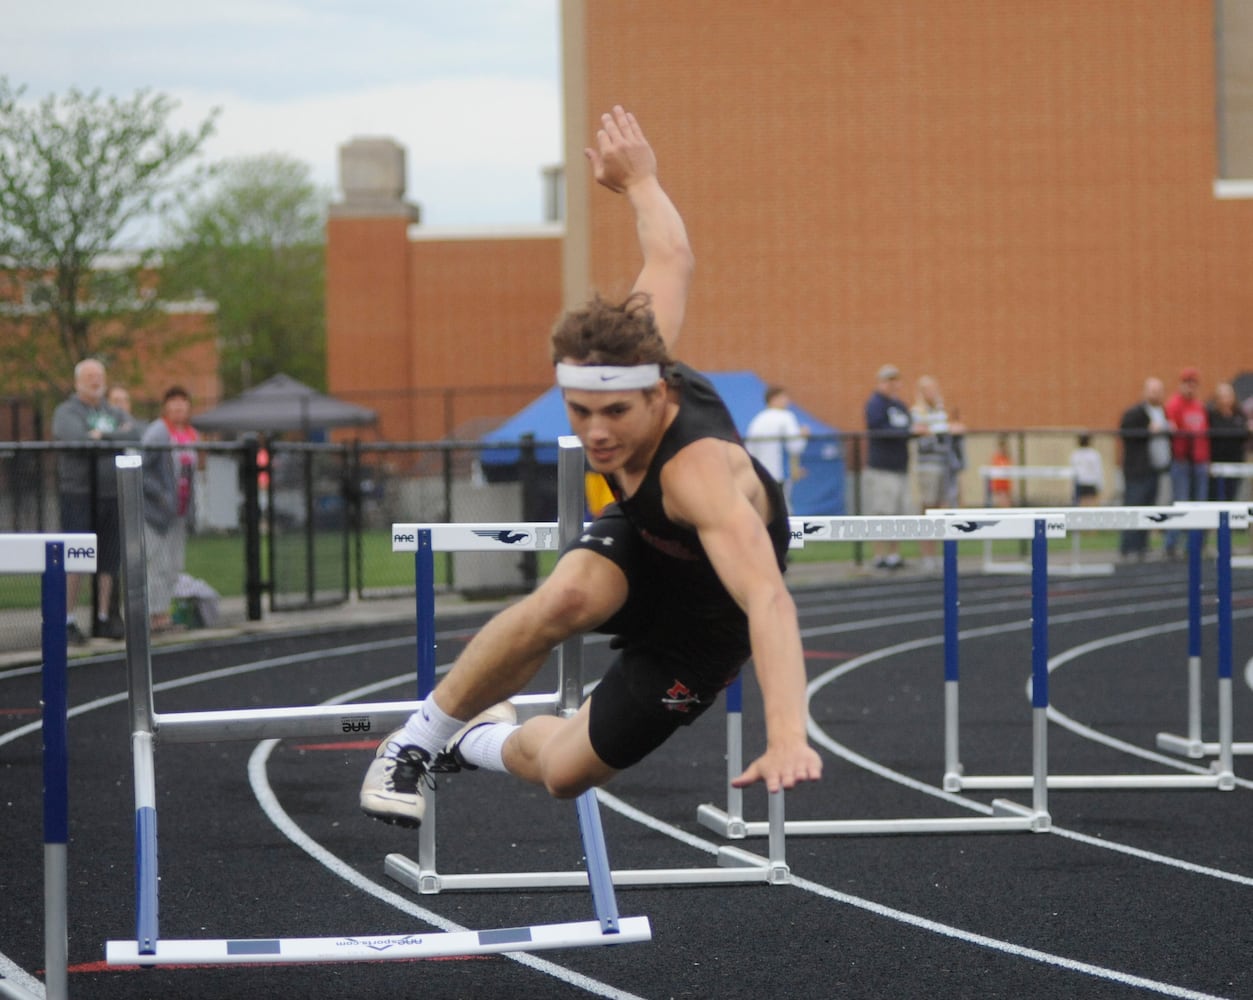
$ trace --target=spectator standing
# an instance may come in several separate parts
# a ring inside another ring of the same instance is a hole
[[[916,397],[910,412],[913,429],[916,434],[916,477],[918,501],[921,509],[956,507],[958,500],[958,474],[963,464],[958,444],[965,427],[950,419],[938,381],[931,375],[922,375],[916,383]],[[925,540],[920,542],[924,571],[934,571],[939,568],[935,540]]]
[[[909,460],[909,443],[913,430],[910,411],[899,395],[900,370],[893,364],[884,364],[877,372],[875,389],[863,408],[868,436],[867,459],[861,482],[863,512],[870,515],[887,516],[903,516],[914,512],[908,476]],[[904,567],[897,540],[875,540],[873,544],[874,568],[895,570]]]
[[[1244,463],[1253,420],[1246,415],[1239,404],[1233,387],[1230,383],[1222,382],[1215,387],[1215,395],[1208,408],[1208,421],[1210,445],[1210,458],[1212,463]],[[1238,498],[1241,481],[1234,477],[1210,476],[1208,498],[1212,500],[1230,501]]]
[[[133,423],[136,435],[141,437],[144,430],[147,426],[145,422],[135,417],[132,408],[132,399],[129,390],[120,385],[114,385],[109,388],[106,398],[109,404],[127,415]],[[108,618],[117,620],[121,620],[121,595],[119,586],[111,587],[108,609]],[[137,453],[137,449],[127,449],[127,453]]]
[[[790,507],[793,485],[805,474],[800,461],[810,429],[801,425],[795,413],[790,409],[791,401],[786,388],[775,385],[767,388],[765,395],[765,408],[753,417],[746,430],[745,441],[747,450],[783,488],[785,497]]]
[[[1104,488],[1103,461],[1099,451],[1092,446],[1091,436],[1087,433],[1078,435],[1077,446],[1070,455],[1070,465],[1074,473],[1074,503],[1085,506],[1098,504]]]
[[[120,540],[115,451],[83,448],[65,450],[58,453],[58,481],[61,531],[69,532],[94,532],[97,537],[97,585],[91,632],[95,636],[118,640],[125,635],[121,617],[110,616],[108,611],[120,560]],[[71,445],[95,442],[127,442],[139,439],[136,423],[125,413],[107,403],[105,365],[96,359],[83,359],[74,367],[74,392],[54,410],[52,429],[54,440]],[[67,578],[67,640],[76,646],[86,642],[86,636],[78,627],[75,615],[84,574],[70,574]]]
[[[1012,483],[1008,477],[990,476],[987,485],[988,498],[991,506],[1002,507],[1012,507]],[[988,464],[993,467],[1003,468],[1012,466],[1014,462],[1009,453],[1009,436],[1003,433],[998,435],[995,449]]]
[[[1150,376],[1144,383],[1143,398],[1124,412],[1120,421],[1120,433],[1123,449],[1124,504],[1130,506],[1152,505],[1157,501],[1161,477],[1171,468],[1171,432],[1173,428],[1168,419],[1163,405],[1164,387],[1160,379]],[[1143,561],[1147,553],[1148,543],[1146,533],[1139,531],[1125,531],[1120,539],[1120,553],[1125,558]]]
[[[1210,450],[1208,427],[1208,413],[1198,394],[1200,375],[1195,367],[1186,367],[1180,371],[1178,390],[1165,402],[1165,413],[1174,430],[1170,476],[1173,501],[1204,500],[1208,498]],[[1180,554],[1178,550],[1181,533],[1177,530],[1167,530],[1165,538],[1167,558],[1177,558]]]
[[[198,454],[192,446],[198,439],[198,432],[189,424],[190,400],[188,392],[180,386],[173,386],[164,393],[160,418],[149,425],[143,436],[144,455],[143,464],[144,526],[148,573],[148,599],[151,631],[166,631],[172,626],[171,607],[175,585],[184,569],[188,528],[194,513],[194,475]]]

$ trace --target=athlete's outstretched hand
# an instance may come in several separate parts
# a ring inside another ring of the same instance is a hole
[[[613,191],[621,193],[640,180],[656,176],[657,166],[656,157],[633,114],[624,110],[621,106],[614,106],[612,111],[601,115],[602,127],[596,132],[596,148],[585,148],[585,153],[591,164],[596,181]]]
[[[742,774],[731,782],[733,787],[742,788],[763,780],[769,792],[773,793],[783,789],[790,789],[800,782],[820,780],[822,772],[822,762],[820,757],[807,742],[802,741],[795,745],[777,748],[768,746],[765,753],[749,764]]]

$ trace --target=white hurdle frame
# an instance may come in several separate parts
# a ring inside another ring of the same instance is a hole
[[[1242,479],[1248,481],[1253,485],[1253,462],[1243,462],[1239,463],[1211,463],[1209,470],[1211,477]],[[1236,555],[1232,552],[1232,568],[1253,568],[1253,555]],[[1253,498],[1244,500],[1228,501],[1218,501],[1236,504],[1248,508],[1253,515]],[[1186,502],[1176,501],[1180,505],[1186,505]]]
[[[42,720],[44,887],[45,1000],[64,1000],[68,995],[68,719],[67,680],[68,666],[66,573],[94,573],[96,568],[96,535],[91,533],[25,534],[0,533],[0,575],[39,575],[41,579]],[[18,1000],[36,1000],[36,995],[9,981],[0,979],[0,994]]]
[[[1049,774],[1047,787],[1058,790],[1209,789],[1228,791],[1235,788],[1231,747],[1231,647],[1230,536],[1231,526],[1248,527],[1247,513],[1218,509],[1210,504],[1161,506],[1039,508],[1036,514],[1063,518],[1068,533],[1090,530],[1150,531],[1167,527],[1188,532],[1191,572],[1190,601],[1195,627],[1189,639],[1189,669],[1199,671],[1199,578],[1202,532],[1215,529],[1219,539],[1219,713],[1221,740],[1219,760],[1212,764],[1209,773],[1189,774]],[[1001,790],[1029,787],[1030,775],[967,775],[947,761],[944,783],[945,790]],[[1000,508],[967,509],[930,511],[934,514],[964,513],[977,517],[995,514]]]
[[[1006,800],[994,800],[991,816],[786,821],[787,835],[888,835],[969,832],[1042,832],[1051,825],[1047,802],[1047,607],[1048,539],[1065,537],[1065,526],[1058,518],[1024,516],[1013,509],[975,518],[960,516],[888,517],[863,516],[791,518],[793,549],[815,542],[857,542],[882,538],[943,540],[944,549],[945,629],[945,750],[956,767],[957,754],[956,724],[958,703],[957,539],[1007,539],[1032,540],[1033,658],[1039,703],[1033,705],[1033,801],[1030,809]],[[728,699],[728,793],[726,809],[708,803],[698,807],[697,816],[699,823],[732,840],[767,833],[767,824],[744,819],[741,797],[729,782],[741,769],[741,724]]]
[[[1221,755],[1227,747],[1232,755],[1253,755],[1253,741],[1238,742],[1231,738],[1209,741],[1203,740],[1200,641],[1200,536],[1195,533],[1188,538],[1196,538],[1196,545],[1189,544],[1190,586],[1190,614],[1187,728],[1186,735],[1164,732],[1157,733],[1156,741],[1159,749],[1194,759]],[[1242,518],[1253,524],[1253,503],[1246,501],[1211,502],[1207,501],[1175,501],[1177,507],[1224,510],[1232,515],[1234,528]],[[1225,682],[1220,672],[1218,720],[1221,732],[1223,720],[1231,718],[1231,709],[1223,707],[1224,701],[1231,702],[1230,670]],[[1231,568],[1253,566],[1253,559],[1243,559],[1232,554],[1226,561]],[[1219,469],[1247,469],[1253,477],[1253,464],[1215,463]],[[1219,669],[1221,673],[1224,657],[1220,655]],[[1224,560],[1221,550],[1218,555],[1221,565]],[[1221,471],[1219,475],[1233,475]]]
[[[1063,480],[1073,484],[1075,476],[1074,468],[1067,466],[1042,466],[1012,465],[1008,466],[982,466],[979,471],[983,478],[985,498],[990,494],[989,484],[992,479],[1040,479]],[[1051,575],[1090,576],[1112,575],[1115,568],[1111,561],[1083,563],[1080,552],[1080,533],[1071,533],[1072,543],[1069,562],[1050,559],[1049,571]],[[1021,561],[997,561],[993,558],[992,541],[988,540],[984,545],[982,571],[987,574],[1026,574],[1031,572],[1031,563]],[[985,508],[1000,512],[1027,511],[1045,509],[1037,506],[1033,508]]]
[[[478,523],[444,524],[405,523],[393,525],[393,552],[415,552],[419,614],[419,654],[431,657],[428,678],[419,685],[425,695],[434,685],[433,608],[433,572],[430,568],[433,551],[488,551],[505,552],[559,550],[584,529],[584,453],[577,436],[563,436],[558,440],[559,523]],[[785,857],[783,792],[769,795],[769,853],[767,857],[732,847],[719,847],[716,867],[641,869],[610,869],[613,885],[638,886],[739,884],[787,884],[791,878]],[[385,870],[391,877],[422,894],[433,894],[448,890],[566,888],[587,885],[587,874],[579,871],[468,873],[440,873],[436,858],[435,801],[439,795],[427,793],[426,813],[419,831],[417,860],[396,853],[386,857]],[[558,690],[552,694],[522,695],[511,699],[522,718],[553,711],[572,715],[583,700],[582,637],[573,637],[558,649]],[[595,805],[594,791],[583,793]]]
[[[141,455],[116,458],[124,553],[123,574],[136,816],[136,934],[133,940],[111,940],[105,945],[108,965],[237,964],[276,964],[356,961],[390,961],[432,957],[467,956],[651,941],[651,928],[647,917],[618,917],[612,895],[602,892],[607,879],[593,869],[605,864],[603,843],[594,843],[597,828],[584,833],[596,920],[453,932],[402,932],[393,934],[345,935],[323,938],[210,939],[164,939],[159,936],[155,748],[158,741],[193,742],[340,735],[348,731],[385,732],[402,724],[418,703],[362,704],[158,714],[154,708],[144,541]]]

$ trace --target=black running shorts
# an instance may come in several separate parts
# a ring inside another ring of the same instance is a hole
[[[569,548],[587,549],[613,561],[628,579],[628,597],[623,607],[596,631],[616,636],[612,645],[621,651],[591,695],[590,736],[594,751],[608,765],[620,770],[635,764],[663,743],[678,727],[690,724],[714,703],[719,692],[735,679],[750,653],[746,616],[717,580],[707,563],[687,563],[661,553],[644,542],[615,504],[610,506]]]

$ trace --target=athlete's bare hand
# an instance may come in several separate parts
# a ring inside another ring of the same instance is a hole
[[[596,148],[585,148],[584,152],[591,164],[596,181],[613,191],[621,193],[640,180],[656,176],[657,164],[656,157],[633,114],[624,110],[621,106],[614,106],[613,110],[601,116],[602,127],[596,132]]]
[[[733,787],[744,788],[760,780],[764,782],[769,792],[773,793],[783,789],[790,789],[803,781],[815,781],[821,779],[822,763],[820,756],[806,742],[791,747],[769,748],[749,765],[742,774],[731,782]]]

